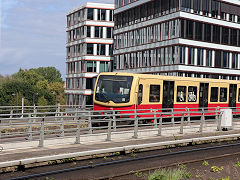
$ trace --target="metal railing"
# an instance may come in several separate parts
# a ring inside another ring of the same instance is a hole
[[[34,107],[27,109],[23,112],[19,113],[15,111],[10,111],[10,113],[4,113],[0,114],[0,139],[2,143],[21,141],[39,141],[39,147],[43,147],[46,139],[69,137],[75,137],[75,143],[79,145],[82,136],[102,134],[102,135],[106,136],[106,141],[111,141],[114,134],[123,134],[127,132],[132,133],[131,138],[138,138],[140,132],[154,131],[156,136],[161,136],[168,131],[174,130],[174,132],[178,131],[179,134],[183,134],[187,128],[192,129],[199,133],[203,133],[204,129],[204,126],[208,125],[213,127],[220,132],[221,128],[221,119],[222,113],[219,108],[207,108],[196,109],[192,108],[168,109],[144,109],[119,111],[115,110],[101,111],[95,111],[77,108],[72,108],[71,111],[66,111],[65,106],[57,106],[51,111],[40,111],[44,108],[47,109],[53,106],[48,106],[44,107]],[[233,108],[233,116],[240,115],[240,109]]]

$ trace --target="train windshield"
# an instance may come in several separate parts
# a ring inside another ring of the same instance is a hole
[[[129,76],[123,76],[105,75],[101,75],[98,80],[96,90],[95,98],[97,101],[106,102],[112,101],[115,103],[126,103],[130,101],[130,94],[133,77]]]

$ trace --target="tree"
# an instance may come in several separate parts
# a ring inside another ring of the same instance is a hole
[[[35,71],[36,73],[40,75],[50,83],[53,82],[62,82],[61,74],[59,70],[58,70],[54,67],[40,67],[36,69],[29,69]]]
[[[41,96],[38,100],[37,105],[40,106],[47,106],[48,104],[47,100],[43,97],[45,96]]]

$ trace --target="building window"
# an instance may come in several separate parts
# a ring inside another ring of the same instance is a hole
[[[100,62],[100,72],[109,72],[109,63],[111,62]]]
[[[105,46],[107,45],[103,44],[97,44],[97,55],[106,55]]]
[[[186,23],[186,38],[192,39],[193,37],[193,21],[189,20],[187,20]]]
[[[109,21],[113,21],[113,10],[110,10],[109,15],[110,13],[109,17]]]
[[[190,47],[188,49],[188,55],[189,53],[188,60],[188,64],[190,65],[194,65],[194,56],[195,58],[194,53],[195,55],[194,49],[196,48]]]
[[[150,85],[150,91],[149,98],[149,102],[159,102],[160,100],[160,85]]]
[[[98,20],[106,21],[106,10],[104,9],[98,9]]]
[[[218,26],[213,25],[213,42],[216,43],[220,43],[220,27]]]
[[[230,44],[234,46],[237,46],[237,30],[235,29],[230,29],[231,34],[230,39]]]
[[[229,52],[223,52],[223,67],[228,68],[229,68]]]
[[[89,26],[87,26],[87,37],[91,37],[91,27]]]
[[[203,49],[202,48],[198,48],[198,60],[197,64],[200,66],[203,66]]]
[[[86,78],[86,89],[93,89],[93,79],[91,78]]]
[[[228,44],[229,42],[229,28],[223,27],[222,28],[222,44]]]
[[[195,13],[199,14],[201,10],[201,0],[194,0],[193,3],[194,13]]]
[[[222,54],[222,52],[217,50],[215,52],[215,67],[217,68],[221,68]]]
[[[193,1],[189,0],[181,0],[181,10],[188,12],[190,12],[191,6],[191,2]],[[165,0],[161,0],[163,1]]]
[[[211,25],[209,24],[204,24],[204,41],[206,41],[210,42],[211,40]]]
[[[95,37],[98,38],[103,38],[103,27],[97,26],[95,26]]]
[[[234,69],[238,69],[238,54],[236,53],[232,53],[232,68]]]
[[[217,18],[218,18],[219,12],[219,8],[220,8],[219,4],[221,4],[216,0],[212,0],[212,17]]]
[[[111,27],[107,27],[107,38],[112,38],[112,37],[113,32],[112,34],[112,28]]]
[[[93,20],[93,15],[94,9],[92,8],[88,8],[87,11],[88,9],[87,14],[87,19],[89,20]]]
[[[206,66],[211,67],[212,65],[212,50],[206,50]]]
[[[94,61],[87,61],[87,72],[96,72],[96,62]]]
[[[88,43],[87,46],[87,54],[92,55],[93,55],[93,48],[94,44],[92,44]]]
[[[195,25],[195,39],[198,40],[202,40],[202,23],[198,22],[196,22]]]
[[[208,0],[202,0],[203,11],[203,15],[208,16],[209,14],[210,1]]]

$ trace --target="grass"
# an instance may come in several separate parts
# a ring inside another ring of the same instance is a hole
[[[176,169],[160,169],[155,171],[151,174],[148,176],[148,180],[174,180],[187,179],[192,177],[192,174],[191,173],[186,171],[185,169],[178,168]]]

